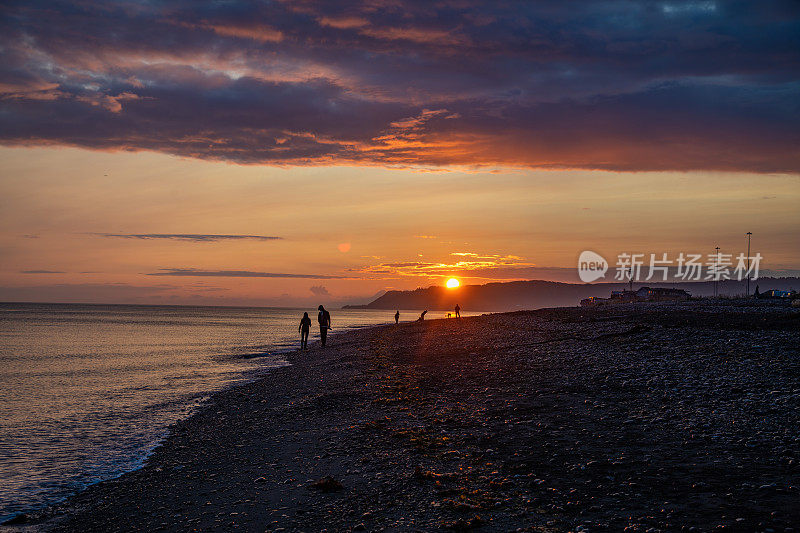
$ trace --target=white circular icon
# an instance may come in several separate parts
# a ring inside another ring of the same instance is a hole
[[[579,257],[578,264],[578,274],[582,282],[589,283],[595,281],[604,277],[608,269],[608,263],[602,256],[592,251],[582,251]]]

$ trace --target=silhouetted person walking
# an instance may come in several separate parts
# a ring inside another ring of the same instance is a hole
[[[399,310],[395,313],[394,317],[395,319],[395,323],[397,324],[399,323],[399,319],[400,315]]]
[[[301,334],[301,349],[307,349],[307,344],[310,331],[311,320],[306,311],[300,323],[299,330]]]
[[[456,304],[454,309],[455,311],[455,316],[456,318],[460,318],[460,311],[461,309],[459,305],[457,304]]]
[[[319,311],[318,316],[318,320],[320,329],[321,341],[323,348],[326,344],[328,329],[331,329],[331,319],[330,314],[321,304],[318,308]]]

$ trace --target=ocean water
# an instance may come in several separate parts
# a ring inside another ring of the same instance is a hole
[[[0,523],[19,513],[52,504],[100,480],[109,479],[141,466],[149,453],[167,433],[168,425],[190,414],[213,392],[250,379],[285,363],[284,354],[299,345],[297,329],[303,309],[0,303]],[[352,328],[392,322],[394,311],[358,310],[331,310],[334,334]],[[403,319],[415,318],[419,312],[403,312]],[[311,342],[318,340],[318,329],[312,328]],[[442,317],[441,312],[429,312],[428,318]],[[315,324],[317,312],[307,309]]]

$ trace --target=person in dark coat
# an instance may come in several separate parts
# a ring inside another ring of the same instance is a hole
[[[326,344],[328,330],[331,329],[331,320],[330,313],[321,305],[319,305],[318,321],[320,329],[321,343],[324,348]]]
[[[301,334],[301,349],[307,349],[307,344],[310,331],[311,320],[306,311],[300,323],[299,330]]]

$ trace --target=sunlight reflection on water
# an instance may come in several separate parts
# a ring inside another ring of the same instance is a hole
[[[190,414],[212,392],[253,377],[264,371],[285,363],[281,353],[296,347],[297,328],[303,310],[294,309],[27,304],[0,304],[0,480],[0,523],[20,512],[50,504],[102,479],[108,479],[140,466],[173,422]],[[355,310],[333,310],[335,331],[393,321],[393,311]]]

